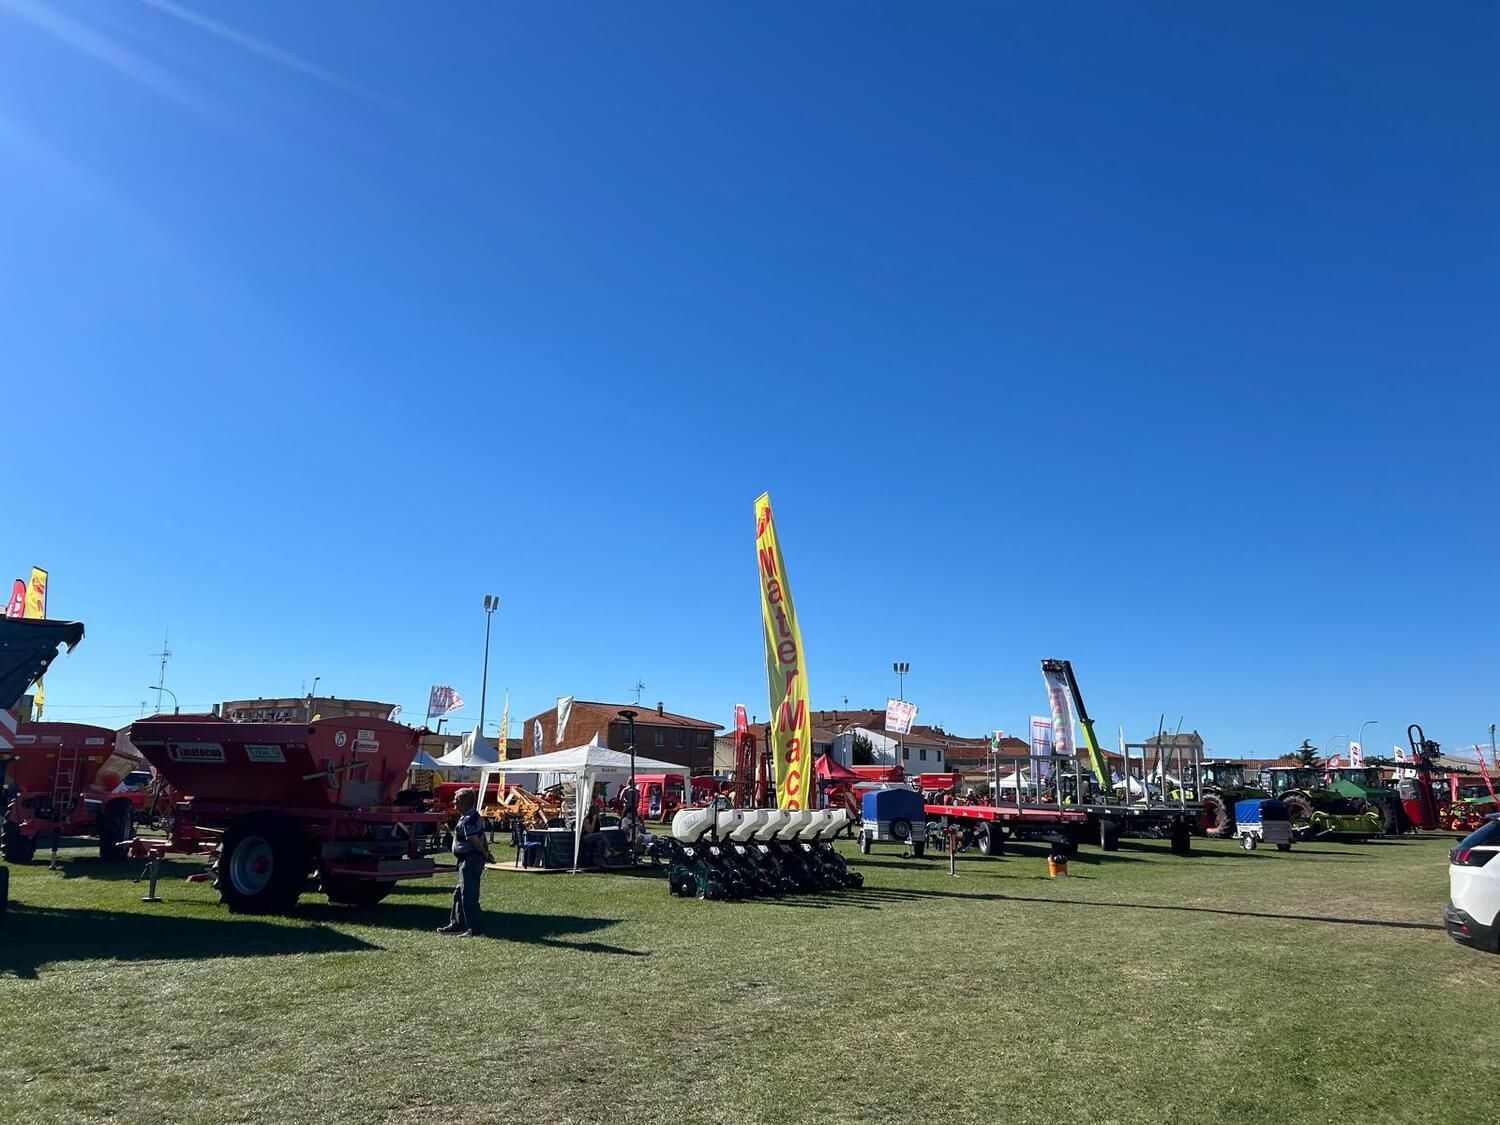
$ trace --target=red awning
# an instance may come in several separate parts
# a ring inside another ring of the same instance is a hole
[[[817,757],[814,764],[815,776],[821,781],[847,781],[856,782],[864,780],[862,776],[832,759],[830,755],[825,752]]]

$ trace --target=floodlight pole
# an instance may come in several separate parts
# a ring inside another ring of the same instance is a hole
[[[481,744],[484,736],[484,725],[487,690],[488,659],[489,655],[492,617],[499,604],[498,596],[486,594],[483,600],[483,607],[486,617],[485,641],[481,690],[481,707],[479,721],[479,740]]]
[[[631,709],[621,709],[617,714],[627,722],[627,734],[628,752],[630,756],[630,786],[632,790],[636,790],[635,767],[635,722],[638,712]]]

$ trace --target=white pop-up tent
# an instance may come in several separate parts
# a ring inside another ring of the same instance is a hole
[[[999,789],[1006,789],[1029,788],[1032,784],[1031,780],[1022,770],[1018,769],[1011,774],[1000,778],[997,784]]]
[[[439,766],[456,767],[479,768],[499,762],[500,756],[493,741],[484,738],[477,726],[465,735],[459,745],[436,760]]]
[[[581,847],[582,826],[596,782],[625,781],[631,777],[632,757],[599,744],[597,734],[588,744],[544,754],[480,765],[479,791],[484,793],[491,777],[511,773],[564,775],[573,779],[578,797],[574,827],[574,871],[576,871]],[[634,765],[635,772],[687,772],[679,765],[636,755]]]
[[[442,770],[446,768],[443,763],[431,756],[427,751],[419,749],[408,770]]]

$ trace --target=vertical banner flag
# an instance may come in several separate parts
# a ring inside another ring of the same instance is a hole
[[[908,736],[911,732],[918,709],[915,704],[905,701],[893,699],[888,699],[885,722],[885,732]]]
[[[748,734],[749,728],[747,710],[744,704],[736,704],[734,710],[736,738],[737,742]]]
[[[11,596],[7,604],[5,615],[8,618],[19,618],[24,616],[27,590],[27,584],[23,579],[17,578],[14,582]]]
[[[534,756],[542,754],[543,734],[539,716],[533,723],[533,740],[532,751]]]
[[[556,726],[555,749],[561,749],[565,747],[564,734],[574,700],[573,696],[557,697],[556,712]]]
[[[1053,743],[1053,725],[1051,719],[1040,716],[1030,716],[1030,735],[1031,753],[1036,756],[1050,755]]]
[[[443,685],[433,685],[430,691],[427,718],[440,717],[448,714],[463,707],[464,703],[461,697],[451,686]]]
[[[500,734],[497,747],[501,761],[509,758],[508,747],[509,708],[508,689],[505,690]]]
[[[38,619],[46,617],[48,574],[45,570],[34,566],[31,572],[30,580],[25,596],[24,617]],[[43,680],[39,677],[35,683],[34,702],[34,718],[39,720],[43,717],[44,705],[44,693]]]
[[[770,711],[768,734],[774,765],[777,805],[781,809],[803,809],[809,807],[813,774],[808,761],[812,746],[808,688],[802,640],[775,529],[768,492],[755,501],[756,548],[763,619],[763,636],[767,669]]]
[[[1355,768],[1361,768],[1363,765],[1363,756],[1361,743],[1352,741],[1349,745],[1349,755],[1350,767]]]
[[[1072,757],[1075,753],[1069,689],[1061,674],[1044,669],[1043,673],[1052,716],[1052,743],[1055,753],[1064,757]]]

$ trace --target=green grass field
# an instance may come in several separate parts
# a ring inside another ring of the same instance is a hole
[[[78,848],[60,871],[13,867],[11,908],[0,935],[0,1119],[33,1122],[460,1122],[1143,1122],[1454,1122],[1489,1120],[1500,1065],[1489,1028],[1500,960],[1455,946],[1441,931],[1448,840],[1434,838],[1363,845],[1308,845],[1286,854],[1205,841],[1193,857],[1175,858],[1158,842],[1129,841],[1112,857],[1084,848],[1067,880],[1047,880],[1042,849],[1021,845],[1004,859],[962,858],[955,878],[944,861],[902,861],[894,850],[851,859],[867,876],[864,890],[770,902],[708,903],[672,899],[657,875],[484,876],[490,935],[481,941],[438,938],[450,892],[445,882],[411,886],[367,912],[335,908],[310,895],[295,920],[230,917],[209,886],[179,881],[199,864],[168,864],[161,905],[142,905],[133,865],[109,868]]]

